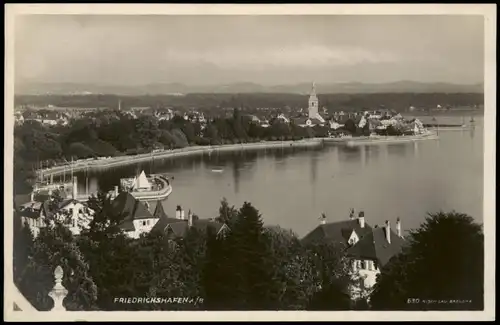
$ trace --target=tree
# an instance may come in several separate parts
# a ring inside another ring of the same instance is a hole
[[[276,287],[272,277],[272,260],[267,248],[261,216],[258,211],[249,203],[245,202],[239,211],[236,219],[232,224],[230,233],[225,238],[217,238],[213,233],[209,235],[207,245],[207,257],[203,275],[203,282],[205,290],[205,307],[209,309],[224,310],[254,310],[277,309],[279,304]]]
[[[90,274],[90,269],[70,231],[63,225],[63,221],[53,218],[47,227],[42,228],[37,238],[33,240],[30,229],[27,225],[23,228],[15,227],[14,280],[19,289],[35,308],[42,311],[49,310],[53,305],[53,301],[48,295],[54,284],[53,273],[56,267],[60,265],[63,269],[65,276],[62,283],[68,291],[68,295],[64,303],[67,310],[96,310],[97,288]]]
[[[352,119],[348,119],[344,124],[344,129],[349,132],[349,133],[354,134],[357,132],[357,128],[355,123]]]
[[[349,292],[352,284],[352,275],[349,260],[345,254],[345,246],[328,242],[313,242],[306,245],[307,255],[310,263],[312,264],[314,280],[315,291],[309,302],[307,309],[312,310],[346,310],[350,309],[351,302]]]
[[[69,147],[68,152],[71,158],[71,156],[73,156],[79,158],[86,158],[94,156],[94,153],[92,149],[84,144],[80,142],[73,142]]]
[[[303,310],[307,308],[308,302],[311,296],[314,292],[314,281],[312,265],[307,258],[306,252],[295,234],[291,231],[277,227],[267,227],[265,230],[267,249],[271,255],[272,265],[272,277],[275,283],[276,292],[275,293],[279,304],[278,309],[283,310]]]
[[[226,198],[222,198],[221,205],[219,209],[219,215],[216,219],[217,222],[223,223],[229,225],[233,224],[232,223],[236,218],[238,214],[237,208],[236,210],[234,206],[229,206],[229,204]]]
[[[482,227],[470,216],[455,212],[446,213],[440,212],[428,216],[419,229],[411,231],[407,239],[408,243],[403,252],[394,258],[380,274],[371,297],[371,304],[374,309],[391,310],[482,310],[484,306],[484,238]],[[465,303],[437,303],[439,300],[445,301],[456,300],[471,300]],[[408,302],[411,298],[420,299],[420,303],[416,303]],[[426,300],[437,300],[430,305],[422,302]]]

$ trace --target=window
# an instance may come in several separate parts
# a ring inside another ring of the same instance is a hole
[[[145,226],[146,225],[146,221],[143,221],[142,225]]]
[[[149,225],[150,224],[150,220],[147,220],[146,223],[146,225]]]
[[[362,269],[367,269],[367,261],[364,261],[363,259],[362,264]]]
[[[355,261],[357,262],[357,267],[358,269],[362,268],[362,264],[360,260]]]
[[[83,213],[81,212],[83,212],[81,208],[79,208],[78,213],[81,214]]]
[[[69,214],[73,214],[73,208],[69,208]]]

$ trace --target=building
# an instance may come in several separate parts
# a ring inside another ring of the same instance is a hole
[[[128,192],[122,192],[113,200],[112,205],[113,211],[123,216],[123,220],[119,226],[124,231],[126,235],[132,238],[138,238],[141,234],[150,232],[159,219],[153,215],[151,213],[148,209],[147,205],[138,200]]]
[[[23,224],[27,223],[32,232],[34,237],[37,237],[41,229],[53,224],[52,217],[63,223],[63,225],[69,229],[73,235],[79,235],[81,231],[88,228],[93,217],[94,211],[89,209],[87,205],[72,198],[63,201],[55,208],[50,206],[51,199],[40,202],[29,202],[20,206],[20,210],[19,210]]]
[[[316,93],[315,84],[313,81],[312,88],[308,103],[309,103],[308,108],[308,116],[310,120],[316,119],[320,121],[321,123],[325,123],[325,121],[321,115],[319,113],[318,109],[319,105],[319,101],[317,96]]]
[[[360,276],[363,280],[364,287],[369,290],[375,285],[377,275],[385,265],[389,262],[391,258],[401,252],[403,247],[406,243],[401,232],[401,223],[399,217],[396,222],[396,233],[391,229],[390,222],[386,221],[385,225],[371,227],[365,220],[365,216],[364,212],[360,212],[357,218],[354,215],[354,210],[352,210],[349,219],[341,221],[327,223],[326,219],[322,219],[321,224],[303,238],[302,242],[306,244],[311,242],[324,241],[345,244],[347,256],[351,259],[353,275]],[[352,295],[355,296],[359,293],[360,288],[353,288]]]
[[[298,126],[303,127],[309,127],[320,126],[324,126],[325,123],[320,120],[316,118],[302,117],[299,117],[292,119],[293,123]]]
[[[164,212],[162,204],[158,201],[154,214],[159,220],[152,229],[152,232],[161,233],[165,234],[168,241],[170,241],[176,238],[182,238],[186,235],[188,230],[192,227],[200,231],[207,231],[210,227],[217,236],[223,236],[229,229],[228,225],[209,219],[200,219],[194,215],[190,210],[186,218],[184,210],[179,205],[176,210],[176,218],[171,218]]]

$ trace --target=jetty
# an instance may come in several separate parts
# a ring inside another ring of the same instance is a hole
[[[355,138],[350,139],[344,143],[346,146],[351,147],[363,145],[393,144],[412,142],[418,141],[429,140],[435,140],[439,139],[438,135],[432,132],[428,132],[428,133],[420,135],[398,136],[375,136]]]
[[[172,192],[172,187],[167,177],[159,174],[153,174],[148,176],[142,171],[136,178],[124,178],[120,180],[121,189],[130,193],[135,198],[140,201],[149,201],[166,199]],[[119,193],[118,186],[116,186],[112,197],[116,197]]]
[[[113,199],[119,195],[120,191],[127,191],[135,198],[140,201],[165,200],[172,192],[172,187],[171,183],[167,177],[163,175],[156,174],[146,177],[143,171],[138,177],[127,179],[122,179],[122,184],[114,186],[114,190],[107,192],[108,197]],[[79,193],[78,188],[78,181],[75,175],[70,182],[41,184],[40,182],[36,184],[31,194],[31,202],[35,201],[35,196],[40,195],[45,196],[49,196],[55,191],[59,191],[63,198],[67,199],[71,198],[81,202],[87,202],[91,196],[96,196],[98,193],[89,192],[87,185],[85,193]],[[131,184],[127,185],[127,180],[131,180]]]

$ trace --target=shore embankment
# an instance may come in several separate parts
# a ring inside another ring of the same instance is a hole
[[[318,138],[294,141],[270,141],[254,143],[233,144],[225,145],[203,146],[195,146],[171,150],[161,150],[154,152],[129,156],[105,157],[94,159],[90,159],[74,161],[73,164],[68,164],[61,166],[57,166],[42,170],[36,171],[44,177],[56,176],[61,175],[70,171],[76,172],[93,169],[102,169],[138,163],[155,159],[161,159],[177,157],[184,157],[192,155],[208,153],[215,151],[222,152],[244,150],[250,150],[267,149],[287,147],[312,147],[321,146],[323,139]]]
[[[42,170],[36,171],[44,177],[57,176],[71,171],[76,172],[85,170],[100,169],[105,169],[113,167],[123,166],[152,160],[188,156],[213,152],[223,152],[243,150],[253,150],[291,147],[293,148],[316,147],[320,146],[326,143],[350,145],[354,142],[354,145],[368,144],[397,143],[412,141],[437,139],[437,135],[431,134],[432,135],[414,136],[397,136],[371,137],[367,136],[357,137],[327,138],[316,138],[293,141],[269,141],[253,143],[249,143],[208,146],[195,146],[171,150],[159,150],[154,152],[129,156],[104,157],[93,159],[80,160],[61,166],[57,166]]]
[[[438,135],[433,132],[427,134],[421,135],[397,136],[386,136],[362,137],[352,138],[345,142],[345,145],[350,146],[348,147],[363,145],[393,144],[412,142],[418,141],[431,140],[435,140],[439,139]]]

